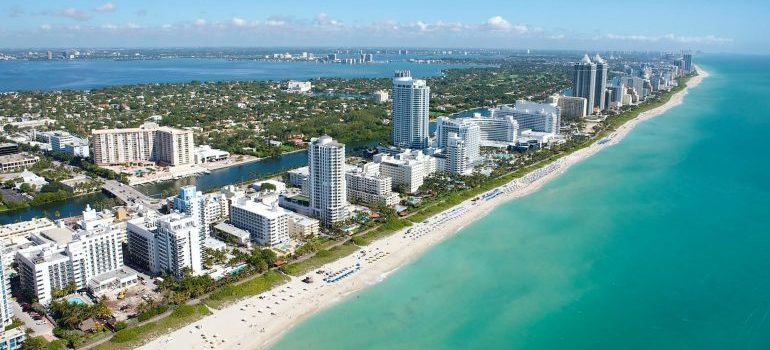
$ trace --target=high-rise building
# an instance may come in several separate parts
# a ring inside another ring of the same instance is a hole
[[[11,297],[10,282],[9,274],[7,272],[3,257],[4,253],[2,243],[0,243],[0,278],[3,280],[0,280],[0,325],[4,327],[9,325],[13,322],[11,318],[12,314],[8,301]]]
[[[609,101],[606,101],[606,92],[608,76],[608,65],[606,61],[599,56],[599,54],[595,54],[594,61],[596,65],[596,76],[595,89],[594,100],[592,103],[593,107],[601,111],[606,109]]]
[[[685,73],[688,74],[692,73],[692,55],[689,51],[683,54],[684,66],[683,68]]]
[[[429,130],[429,109],[430,89],[424,80],[417,80],[412,78],[410,71],[397,71],[393,80],[392,94],[392,142],[394,146],[405,148],[420,149],[424,149],[428,147]]]
[[[470,157],[468,144],[456,133],[450,132],[447,139],[446,152],[447,158],[445,170],[447,172],[461,174],[466,174],[472,171],[473,167],[473,162]]]
[[[345,178],[345,145],[335,141],[329,136],[324,136],[317,138],[312,138],[308,148],[308,164],[309,168],[308,185],[311,209],[315,215],[324,225],[328,226],[347,219],[348,209]]]
[[[203,271],[199,224],[195,218],[177,213],[154,218],[150,217],[138,218],[127,222],[129,261],[141,268],[155,274],[162,274],[167,273],[177,278],[182,278],[186,269],[195,275],[200,275]]]
[[[587,116],[588,104],[586,99],[582,97],[562,96],[554,96],[552,99],[557,105],[560,109],[562,118],[573,120],[578,120],[583,119]]]
[[[93,286],[92,280],[123,268],[123,256],[121,240],[121,231],[116,226],[106,223],[75,232],[65,228],[56,228],[33,235],[32,240],[39,244],[16,251],[15,261],[18,265],[21,288],[36,297],[41,303],[46,304],[52,300],[51,290],[56,289],[64,289],[72,284],[79,289]]]
[[[194,143],[192,131],[159,126],[153,123],[146,123],[139,128],[92,130],[92,141],[94,162],[98,165],[112,165],[132,163],[157,163],[170,166],[189,165],[194,164]]]
[[[480,126],[475,123],[472,119],[461,118],[455,119],[444,117],[439,117],[436,124],[436,144],[438,148],[447,149],[449,142],[450,135],[454,134],[461,139],[464,148],[465,156],[467,157],[466,161],[472,164],[476,163],[480,157],[481,133]]]
[[[178,211],[196,219],[198,221],[201,238],[200,237],[202,243],[209,232],[204,222],[203,211],[203,194],[201,191],[197,191],[197,187],[193,185],[181,187],[178,197],[174,197],[173,208]]]
[[[585,98],[589,104],[589,114],[593,114],[593,105],[596,100],[596,89],[597,66],[590,59],[586,53],[581,61],[574,66],[573,83],[573,96]]]
[[[245,198],[240,198],[232,202],[230,217],[230,223],[234,226],[249,232],[251,241],[255,242],[260,245],[275,246],[289,242],[288,211],[278,206],[277,202],[270,205]]]

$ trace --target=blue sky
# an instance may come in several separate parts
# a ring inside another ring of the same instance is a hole
[[[619,50],[657,50],[698,49],[714,52],[770,53],[770,28],[765,17],[770,13],[770,1],[745,0],[740,3],[724,1],[652,0],[634,2],[582,0],[521,1],[511,0],[440,1],[410,0],[369,1],[307,0],[235,0],[231,1],[173,0],[52,1],[29,0],[1,0],[0,5],[0,47],[132,47],[185,46],[396,46]]]

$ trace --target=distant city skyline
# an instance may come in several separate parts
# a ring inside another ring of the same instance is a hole
[[[761,39],[770,29],[762,17],[770,11],[770,4],[751,0],[736,6],[721,2],[671,1],[649,0],[635,7],[614,2],[587,0],[579,3],[564,1],[541,3],[512,4],[503,0],[484,0],[472,2],[420,2],[397,0],[375,5],[367,2],[323,1],[298,0],[290,3],[238,0],[216,5],[176,0],[157,2],[142,0],[91,1],[85,0],[28,2],[17,0],[5,0],[0,8],[0,48],[59,47],[208,47],[234,46],[255,47],[284,46],[464,47],[514,49],[635,50],[675,50],[686,49],[720,52],[770,53],[770,44]],[[597,17],[589,20],[583,15],[575,15],[586,10]]]

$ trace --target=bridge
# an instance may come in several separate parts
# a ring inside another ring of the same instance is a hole
[[[162,205],[161,201],[150,197],[144,194],[132,187],[114,180],[106,180],[102,187],[103,191],[111,194],[128,204],[132,204],[139,203],[148,208],[155,209],[160,209]]]

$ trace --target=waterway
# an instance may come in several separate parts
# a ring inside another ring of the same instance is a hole
[[[410,69],[414,77],[427,77],[438,76],[446,69],[471,67],[465,64],[424,64],[405,61],[384,61],[367,64],[345,64],[288,62],[212,59],[180,59],[120,61],[97,59],[42,61],[19,60],[0,61],[0,92],[28,90],[81,90],[94,89],[108,86],[155,83],[174,83],[194,81],[265,80],[309,79],[325,77],[340,78],[380,78],[391,77],[395,70]]]
[[[640,125],[624,141],[577,165],[533,195],[506,203],[374,286],[348,297],[345,301],[305,321],[287,333],[273,349],[680,349],[770,349],[770,164],[768,160],[770,120],[770,56],[705,56],[696,58],[712,75],[686,97],[683,105]]]

